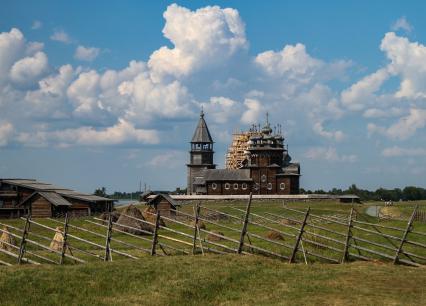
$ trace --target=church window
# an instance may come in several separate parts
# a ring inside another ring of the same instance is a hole
[[[211,186],[213,190],[216,190],[217,188],[217,184],[216,183],[212,183],[212,185]]]
[[[225,183],[225,189],[228,190],[230,189],[230,183]]]
[[[268,183],[267,185],[267,189],[270,190],[272,190],[272,183]]]
[[[267,178],[265,174],[264,173],[261,177],[261,181],[264,182],[266,182]]]
[[[281,190],[285,190],[286,185],[284,185],[286,184],[282,182],[281,184],[280,182],[280,188]]]
[[[238,186],[239,188],[238,183],[234,183],[233,188],[235,189],[233,190],[238,190]]]
[[[247,189],[247,183],[242,183],[242,189],[245,190]]]

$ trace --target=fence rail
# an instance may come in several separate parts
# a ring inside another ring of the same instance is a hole
[[[373,261],[379,260],[392,263],[413,266],[421,266],[426,264],[426,233],[414,228],[418,223],[423,221],[425,214],[415,207],[405,226],[401,226],[375,223],[376,219],[365,216],[352,207],[348,215],[325,215],[317,214],[309,208],[304,211],[283,205],[278,212],[252,212],[250,195],[245,209],[229,206],[223,211],[202,205],[198,202],[193,208],[193,212],[173,211],[175,216],[163,215],[147,212],[151,217],[146,219],[122,213],[132,223],[124,224],[113,220],[111,212],[106,220],[94,217],[89,220],[71,219],[65,214],[63,220],[50,218],[36,221],[32,220],[30,215],[25,218],[21,218],[22,226],[0,223],[0,234],[10,237],[10,241],[0,241],[0,265],[25,264],[70,264],[85,263],[91,260],[113,261],[122,258],[138,260],[146,256],[194,255],[209,253],[222,254],[234,253],[248,255],[256,254],[281,259],[290,263],[303,262],[307,264],[312,262],[343,263],[356,260]],[[52,235],[59,247],[52,247]]]

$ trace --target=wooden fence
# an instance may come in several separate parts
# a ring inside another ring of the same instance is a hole
[[[0,264],[6,265],[17,264],[49,264],[84,263],[95,260],[109,261],[127,258],[136,260],[148,256],[193,255],[210,253],[223,254],[232,253],[248,255],[254,254],[277,258],[291,263],[302,262],[306,263],[321,262],[338,264],[356,260],[373,261],[381,261],[412,266],[421,266],[426,264],[426,233],[415,229],[418,207],[416,207],[404,226],[388,225],[377,223],[377,219],[366,216],[352,207],[348,215],[322,215],[313,213],[310,208],[303,211],[282,205],[279,212],[254,212],[252,208],[252,199],[250,195],[246,208],[242,209],[231,205],[220,210],[198,204],[194,206],[192,213],[176,211],[176,217],[169,217],[153,214],[149,221],[124,214],[130,220],[134,220],[133,225],[117,223],[110,213],[107,220],[96,218],[80,220],[78,225],[72,223],[77,221],[66,216],[63,220],[53,219],[33,221],[30,215],[21,219],[22,226],[1,223],[0,235],[5,232],[18,243],[13,244],[2,240]],[[57,234],[61,238],[55,242],[59,247],[52,247],[52,236]]]

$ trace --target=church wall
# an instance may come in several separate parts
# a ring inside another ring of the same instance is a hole
[[[250,194],[251,190],[252,190],[252,186],[250,182],[232,181],[216,181],[212,182],[208,182],[207,185],[207,194],[210,195],[239,195]],[[216,188],[214,188],[214,183],[216,186]],[[229,189],[226,188],[229,187]],[[245,189],[242,188],[244,187]]]

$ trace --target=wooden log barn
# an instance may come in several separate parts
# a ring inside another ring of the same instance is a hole
[[[176,215],[176,210],[179,205],[175,200],[170,197],[170,195],[164,194],[159,194],[149,197],[149,201],[146,204],[154,208],[156,212],[159,212],[161,216],[169,217],[173,217],[173,219]]]
[[[68,212],[70,216],[87,216],[96,213],[107,212],[111,204],[113,206],[113,200],[106,198],[78,192],[73,190],[61,187],[31,179],[0,179],[0,218],[16,218],[24,215],[30,212],[33,218],[52,217],[59,217]]]

